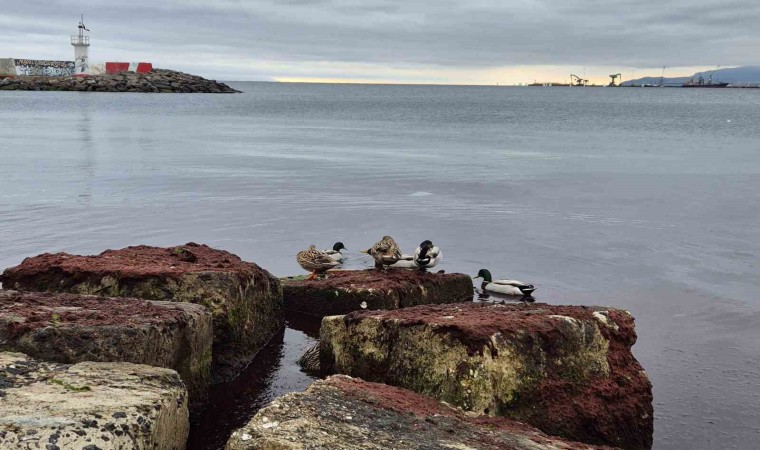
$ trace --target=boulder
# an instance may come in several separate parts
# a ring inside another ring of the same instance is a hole
[[[62,253],[41,255],[26,259],[18,266],[5,270],[0,279],[6,288],[30,291],[45,291],[103,295],[110,297],[135,297],[145,299],[195,303],[205,306],[213,315],[213,346],[212,375],[214,382],[232,379],[251,361],[256,354],[284,324],[281,288],[278,280],[255,264],[241,261],[236,255],[202,245],[190,243],[183,246],[168,248],[138,246],[106,251],[96,256],[81,256]]]
[[[115,362],[128,362],[169,368],[178,371],[188,389],[193,410],[203,405],[210,383],[212,336],[211,315],[204,307],[187,303],[165,302],[52,293],[24,293],[0,290],[0,351],[18,351],[42,360],[71,364],[86,361]]]
[[[100,450],[121,449],[184,449],[189,431],[187,396],[185,388],[177,373],[169,369],[126,363],[85,362],[74,365],[42,362],[19,353],[1,352],[0,357],[0,449],[45,449],[49,450],[72,449]]]
[[[307,280],[302,277],[282,279],[284,304],[286,309],[293,310],[319,317],[342,314],[364,309],[373,310],[389,310],[427,304],[438,304],[471,301],[473,297],[473,285],[470,277],[463,274],[423,273],[418,271],[392,270],[384,272],[371,269],[369,270],[345,270],[329,271],[326,279],[316,280]]]
[[[275,449],[282,450],[307,448],[341,450],[361,448],[382,450],[395,448],[412,449],[494,449],[532,450],[587,449],[598,448],[549,436],[530,426],[503,418],[477,418],[471,417],[442,403],[402,389],[343,376],[334,376],[312,384],[304,393],[291,393],[277,399],[263,409],[244,427],[233,432],[225,448],[231,450]]]
[[[648,449],[652,446],[653,416],[651,385],[646,374],[630,351],[636,340],[634,320],[628,312],[611,308],[549,305],[545,304],[501,305],[471,303],[452,305],[432,305],[389,311],[363,311],[323,319],[321,329],[320,364],[324,373],[340,373],[397,386],[439,399],[475,414],[490,416],[502,416],[527,423],[549,434],[591,444],[609,445],[629,449]]]

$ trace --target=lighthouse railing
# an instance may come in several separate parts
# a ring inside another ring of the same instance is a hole
[[[72,35],[71,38],[71,44],[74,45],[90,45],[89,36],[84,36]]]

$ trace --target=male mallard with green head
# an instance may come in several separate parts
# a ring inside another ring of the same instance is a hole
[[[340,250],[348,250],[342,242],[336,242],[331,250],[324,250],[324,253],[328,254],[330,257],[336,261],[342,261],[344,257]]]
[[[483,291],[507,295],[522,296],[531,296],[535,289],[533,285],[524,283],[520,281],[508,279],[497,280],[493,280],[490,272],[486,269],[481,269],[473,279],[482,278],[483,280],[481,287]]]
[[[381,270],[392,265],[401,259],[401,254],[400,247],[392,237],[388,236],[384,236],[381,240],[376,243],[369,249],[361,252],[371,255],[375,261],[375,268]]]
[[[318,274],[322,274],[333,268],[340,266],[340,262],[334,260],[331,256],[326,253],[316,249],[315,245],[311,245],[309,248],[298,253],[296,258],[298,263],[303,269],[311,272],[311,275],[306,279],[311,280],[316,279]]]

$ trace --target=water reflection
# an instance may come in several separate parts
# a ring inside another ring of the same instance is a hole
[[[496,293],[488,292],[484,290],[475,288],[475,293],[474,300],[478,302],[484,302],[502,304],[527,303],[534,303],[537,299],[533,296],[513,296]]]
[[[302,391],[316,379],[302,372],[295,362],[316,340],[300,331],[286,328],[279,332],[239,377],[232,381],[215,386],[210,393],[211,401],[204,413],[193,420],[187,448],[191,450],[213,450],[223,448],[232,431],[245,425],[259,409],[265,406],[275,398],[290,392]]]

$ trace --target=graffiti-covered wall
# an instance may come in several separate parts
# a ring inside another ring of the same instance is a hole
[[[15,59],[15,68],[17,76],[38,76],[51,77],[72,76],[75,72],[75,63],[71,61],[32,60],[26,59]]]

